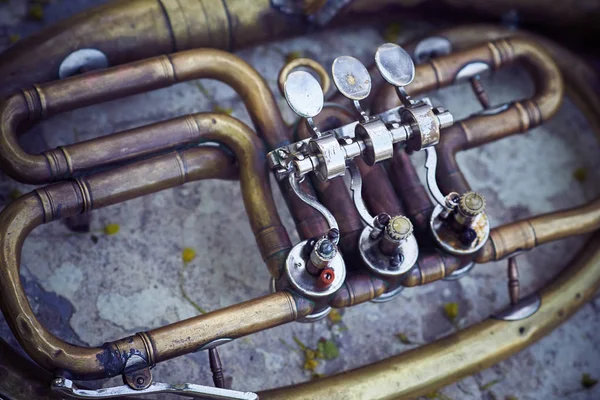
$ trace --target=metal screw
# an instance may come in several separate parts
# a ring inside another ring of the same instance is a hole
[[[139,377],[136,379],[136,383],[141,386],[142,385],[143,385],[145,381],[143,377]]]
[[[466,228],[460,235],[460,240],[462,244],[466,246],[470,246],[477,238],[477,234],[474,229],[470,228]]]
[[[327,240],[328,238],[331,242],[336,243],[338,242],[340,235],[339,230],[335,228],[333,228],[329,230],[327,234]]]
[[[288,154],[287,153],[285,150],[281,149],[280,149],[277,151],[277,155],[282,159],[286,159]]]
[[[318,251],[320,255],[326,257],[330,255],[334,252],[335,248],[332,242],[331,241],[326,239],[321,242]]]

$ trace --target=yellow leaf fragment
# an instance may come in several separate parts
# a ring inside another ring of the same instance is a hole
[[[30,18],[35,20],[38,21],[43,21],[44,17],[44,13],[43,6],[40,4],[34,4],[29,7],[29,9],[28,14]]]
[[[495,379],[481,386],[480,389],[482,391],[484,391],[491,388],[493,386],[502,381],[502,379]]]
[[[187,247],[182,250],[182,258],[183,262],[187,264],[188,263],[192,261],[196,256],[196,253],[194,249]]]
[[[315,359],[307,359],[304,364],[303,368],[308,371],[313,372],[315,371],[319,364],[319,362]]]
[[[411,342],[407,335],[403,333],[397,333],[395,336],[400,342],[406,345],[411,344]]]
[[[443,305],[444,312],[446,316],[450,322],[454,322],[458,316],[459,310],[459,308],[458,303],[454,302],[450,302],[452,303],[447,303]]]
[[[329,321],[334,324],[341,322],[342,318],[342,317],[339,311],[335,309],[332,309],[328,316]]]
[[[113,235],[118,233],[120,229],[120,227],[118,224],[113,223],[105,225],[104,229],[104,233],[107,235]]]
[[[213,107],[213,111],[216,113],[224,114],[226,115],[230,115],[233,113],[233,109],[231,108],[225,108],[217,105]]]
[[[11,200],[15,200],[21,196],[22,194],[22,192],[18,189],[13,189],[9,192],[9,196]]]
[[[288,63],[294,60],[302,57],[302,55],[300,51],[293,51],[285,55],[285,62]]]
[[[384,39],[388,42],[394,42],[398,41],[399,36],[402,30],[401,25],[397,23],[393,23],[389,25],[388,25],[385,30],[383,35]]]
[[[588,176],[588,169],[586,168],[581,167],[576,169],[573,172],[573,178],[579,182],[582,183],[586,181]]]
[[[581,383],[582,387],[586,389],[590,389],[595,386],[598,382],[598,380],[593,378],[590,374],[586,373],[584,373],[583,375],[582,373]]]

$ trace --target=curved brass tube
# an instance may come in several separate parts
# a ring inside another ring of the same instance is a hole
[[[205,49],[198,49],[154,58],[63,80],[39,85],[12,96],[0,103],[0,165],[7,174],[20,181],[28,183],[43,183],[63,179],[104,165],[126,161],[197,142],[199,138],[185,126],[165,133],[151,127],[143,127],[47,151],[39,155],[27,154],[17,141],[17,131],[20,124],[26,121],[35,121],[54,114],[97,103],[171,85],[177,82],[201,78],[215,79],[230,85],[241,97],[259,133],[267,143],[270,149],[289,143],[290,136],[270,89],[258,72],[240,58],[224,51]],[[322,216],[295,196],[286,181],[281,186],[302,238],[323,234],[327,228]]]
[[[238,57],[223,51],[204,49],[177,53],[167,56],[162,56],[114,68],[94,72],[64,80],[43,84],[14,95],[0,103],[0,164],[5,172],[18,181],[37,184],[63,179],[93,168],[150,154],[163,150],[198,141],[185,130],[173,136],[165,135],[155,132],[151,140],[140,142],[136,137],[146,134],[146,128],[140,128],[69,146],[47,151],[40,155],[27,154],[17,141],[17,129],[25,120],[34,121],[62,112],[142,92],[172,85],[178,82],[201,78],[216,79],[229,85],[241,96],[252,119],[261,135],[272,148],[289,142],[287,130],[272,94],[264,79],[250,66]]]
[[[529,218],[511,223],[492,229],[489,240],[477,254],[475,258],[475,262],[482,263],[502,259],[517,252],[530,250],[542,244],[572,236],[595,231],[600,227],[600,198],[585,205],[567,210],[554,212]]]
[[[592,298],[600,286],[600,235],[596,234],[570,265],[561,272],[552,283],[541,290],[541,308],[534,314],[523,321],[504,321],[491,318],[436,341],[362,368],[292,386],[270,390],[259,393],[261,399],[366,399],[414,398],[424,395],[455,381],[489,367],[537,341],[571,316],[583,305]]]
[[[150,361],[157,362],[191,351],[212,340],[221,337],[235,337],[293,320],[299,315],[295,303],[289,294],[280,293],[238,305],[230,309],[194,318],[156,330],[135,337],[133,346],[124,340],[98,348],[88,349],[70,345],[51,335],[36,319],[20,284],[19,269],[21,248],[27,235],[38,225],[157,191],[193,180],[212,178],[227,178],[234,176],[236,168],[228,157],[215,156],[215,149],[193,148],[185,151],[171,153],[123,167],[44,187],[19,198],[0,213],[0,264],[4,266],[0,272],[0,303],[4,315],[22,346],[35,361],[50,371],[64,370],[73,375],[87,378],[112,376],[121,372],[127,357],[119,355],[125,346],[137,349]],[[197,114],[162,123],[166,130],[173,124],[186,124],[205,139],[222,143],[234,152],[240,167],[240,178],[243,197],[260,250],[272,273],[277,274],[291,246],[287,233],[281,225],[269,187],[261,143],[244,124],[230,117],[214,114]],[[259,319],[249,324],[242,322],[247,314]],[[148,342],[152,343],[151,350],[143,345]]]
[[[307,26],[300,17],[286,17],[271,6],[270,0],[254,0],[250,2],[243,0],[191,0],[187,1],[169,0],[116,0],[102,6],[90,9],[58,23],[38,33],[20,41],[0,57],[0,98],[14,93],[22,87],[58,79],[59,64],[72,52],[84,48],[95,48],[106,54],[110,65],[118,65],[163,54],[203,47],[223,49],[229,51],[275,37],[299,32]],[[263,29],[266,23],[268,30]]]

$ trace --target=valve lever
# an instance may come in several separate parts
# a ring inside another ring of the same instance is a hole
[[[67,397],[82,399],[104,399],[128,397],[146,396],[152,394],[157,394],[166,393],[195,398],[206,399],[225,400],[229,399],[250,400],[258,400],[257,394],[250,392],[243,392],[219,388],[208,387],[189,383],[176,385],[172,385],[164,383],[152,383],[148,388],[140,390],[133,389],[126,385],[96,390],[79,389],[72,380],[60,377],[53,380],[51,389]]]
[[[359,171],[357,165],[351,160],[348,164],[348,168],[350,175],[350,189],[352,192],[352,196],[355,206],[359,213],[360,217],[364,224],[371,228],[374,228],[374,217],[370,214],[365,205],[364,201],[362,197],[362,178]]]
[[[322,89],[318,81],[309,73],[305,71],[294,71],[288,75],[287,79],[284,85],[284,91],[286,100],[293,111],[301,117],[305,118],[308,125],[317,137],[321,137],[321,133],[312,119],[321,112],[324,102],[324,97]]]
[[[369,120],[369,116],[362,108],[359,102],[369,96],[371,89],[371,77],[366,67],[356,58],[349,56],[340,56],[335,59],[332,65],[332,72],[334,83],[341,94],[353,101],[354,106],[361,117],[365,122]]]
[[[375,55],[375,60],[377,68],[382,76],[387,82],[396,87],[398,95],[404,106],[409,107],[414,104],[410,97],[406,92],[404,87],[411,83],[415,76],[415,66],[413,61],[408,52],[398,45],[391,43],[385,43],[378,48]]]

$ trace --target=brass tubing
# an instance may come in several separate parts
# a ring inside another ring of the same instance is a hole
[[[600,197],[595,200],[582,206],[562,211],[553,212],[514,222],[492,229],[489,240],[477,254],[475,258],[475,262],[482,263],[502,259],[517,252],[529,250],[542,244],[572,236],[591,232],[600,228]]]
[[[48,151],[41,155],[31,155],[22,150],[17,140],[17,127],[26,120],[34,121],[65,111],[171,85],[177,82],[201,78],[216,79],[229,85],[241,96],[252,119],[261,135],[271,147],[277,147],[289,141],[285,125],[272,94],[263,78],[250,66],[238,57],[222,51],[205,49],[184,52],[154,58],[63,80],[40,85],[12,96],[0,104],[0,164],[5,172],[20,181],[28,183],[44,183],[72,176],[82,170],[114,162],[110,155],[103,151],[109,137],[98,142],[90,141],[78,148],[90,154],[101,153],[100,159],[94,160],[97,164],[86,163],[82,165],[62,148]],[[139,155],[172,147],[172,143],[184,142],[190,138],[167,138],[129,146],[117,152],[119,162]]]
[[[541,290],[541,307],[535,314],[521,321],[504,321],[491,318],[431,343],[361,368],[293,386],[270,390],[259,393],[261,399],[365,399],[415,398],[429,393],[464,377],[482,370],[514,354],[538,340],[564,322],[593,297],[600,285],[600,235],[596,234],[575,259],[557,277],[553,282]]]
[[[408,155],[403,148],[397,147],[394,150],[394,155],[391,161],[386,165],[388,174],[395,190],[405,206],[406,214],[413,222],[415,229],[415,233],[418,237],[427,238],[429,227],[429,217],[434,207],[425,188],[421,183],[415,169],[412,164]]]
[[[116,65],[164,54],[195,48],[208,47],[230,51],[266,40],[302,31],[307,25],[302,18],[286,16],[271,6],[270,0],[254,0],[250,2],[243,0],[118,0],[85,11],[54,25],[18,42],[0,57],[0,99],[26,86],[58,79],[59,64],[72,52],[84,48],[98,49],[106,55],[110,65]]]
[[[99,166],[106,165],[117,161],[121,162],[181,145],[193,143],[197,139],[189,134],[190,129],[182,129],[166,135],[156,129],[157,125],[139,128],[113,135],[47,151],[40,155],[30,155],[23,150],[17,140],[17,127],[26,120],[35,121],[47,116],[80,107],[170,85],[177,82],[201,78],[207,78],[219,80],[229,85],[240,95],[259,133],[271,149],[289,143],[289,134],[269,87],[257,71],[238,57],[219,50],[200,49],[172,54],[87,74],[60,81],[39,85],[12,96],[0,104],[0,165],[5,172],[20,181],[28,183],[42,183],[62,179]],[[288,183],[283,182],[281,188],[288,201],[302,237],[309,237],[326,231],[325,221],[317,212],[302,202],[292,193]],[[139,142],[138,137],[151,134],[149,140]],[[301,225],[305,221],[311,221],[311,225]]]
[[[373,299],[384,293],[388,286],[386,281],[368,274],[356,274],[347,277],[342,287],[334,294],[329,303],[333,308],[340,308],[353,306]]]
[[[406,287],[412,287],[427,284],[445,278],[464,265],[459,258],[430,249],[419,254],[417,264],[403,277],[402,285]]]
[[[478,136],[480,127],[500,123],[510,122],[514,125],[518,124],[522,132],[538,125],[552,116],[556,112],[562,101],[563,87],[560,72],[551,58],[545,51],[529,39],[513,37],[498,40],[445,56],[433,59],[426,63],[416,66],[416,75],[412,83],[406,87],[407,92],[413,96],[419,95],[431,90],[447,86],[455,82],[458,74],[463,68],[474,60],[487,64],[492,71],[511,64],[517,61],[522,62],[532,73],[536,88],[536,93],[531,99],[512,103],[508,109],[497,114],[474,116],[469,119],[467,133],[470,141],[475,146],[494,140],[494,135],[484,135],[484,139]],[[400,102],[393,86],[387,85],[380,90],[373,107],[377,109],[387,109],[399,106]],[[498,130],[497,134],[501,135],[505,132]]]
[[[363,197],[367,207],[372,215],[377,215],[383,213],[387,213],[391,215],[403,215],[404,211],[403,207],[391,184],[384,167],[381,163],[371,166],[367,165],[360,157],[355,160],[362,177],[363,185]]]
[[[20,282],[19,270],[21,249],[26,236],[38,225],[178,185],[188,181],[213,177],[231,177],[236,171],[229,157],[214,157],[218,149],[195,148],[171,153],[123,167],[42,188],[21,197],[0,212],[0,264],[4,266],[0,272],[0,306],[13,332],[23,347],[38,364],[51,371],[64,371],[72,376],[88,379],[110,376],[121,373],[127,358],[121,355],[124,346],[134,348],[154,363],[175,356],[220,337],[237,337],[284,323],[311,312],[311,305],[300,299],[295,300],[288,293],[279,293],[231,307],[227,310],[208,314],[177,323],[174,327],[160,329],[105,345],[101,348],[83,348],[65,343],[48,332],[34,316]],[[240,167],[242,190],[248,213],[259,244],[267,237],[271,259],[282,262],[290,245],[285,230],[277,228],[278,217],[275,211],[266,176],[266,166],[262,159],[260,142],[247,134],[249,129],[240,122],[223,115],[194,116],[184,119],[194,119],[208,140],[218,140],[230,146],[236,154]],[[273,227],[266,227],[266,221],[273,221]],[[244,318],[250,315],[254,316],[251,322]]]

